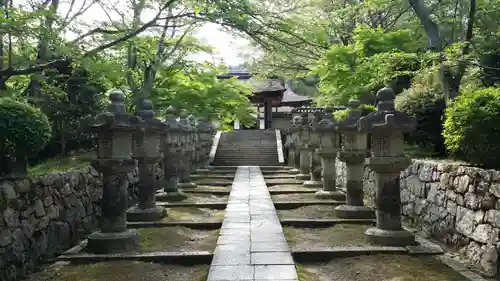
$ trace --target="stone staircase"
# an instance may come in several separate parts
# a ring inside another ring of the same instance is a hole
[[[226,132],[221,134],[215,157],[213,164],[215,166],[274,166],[279,165],[275,130],[238,130],[236,131]]]

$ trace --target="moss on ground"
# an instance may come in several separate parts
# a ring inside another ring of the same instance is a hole
[[[284,210],[277,210],[278,216],[282,219],[293,219],[291,218],[298,219],[332,219],[336,218],[334,212],[335,206],[329,205],[311,205],[309,206],[305,206],[294,209]]]
[[[141,246],[140,251],[143,252],[178,251],[213,251],[215,248],[218,235],[218,230],[197,230],[179,226],[175,227],[167,227],[149,228],[137,229],[141,238]]]
[[[153,263],[133,261],[110,261],[108,262],[102,262],[84,265],[71,265],[64,267],[54,276],[40,281],[148,281],[152,280],[159,281],[183,281],[187,280],[194,281],[204,281],[208,278],[209,265],[203,265],[186,266],[176,265],[169,265],[158,263]]]
[[[185,193],[188,197],[180,203],[202,203],[215,202],[213,203],[227,202],[229,197],[230,196],[224,195],[220,195],[201,193]],[[179,203],[179,201],[173,200],[174,201],[163,200],[161,201],[157,201],[161,203],[170,202]]]
[[[162,221],[199,221],[222,221],[225,215],[225,210],[220,210],[204,208],[188,207],[167,207],[168,216]]]
[[[96,157],[96,152],[76,152],[71,155],[67,156],[63,156],[52,158],[47,160],[42,163],[29,167],[28,171],[30,175],[40,175],[53,173],[60,172],[65,172],[71,170],[79,169],[84,168],[90,165],[90,161]]]
[[[364,233],[370,226],[366,225],[348,224],[339,224],[332,227],[324,228],[306,228],[284,227],[284,233],[287,240],[290,245],[296,248],[316,248],[316,249],[328,247],[335,247],[364,246],[369,245]]]
[[[457,272],[436,259],[432,256],[421,256],[381,254],[373,254],[354,257],[333,259],[329,262],[305,264],[296,265],[305,273],[299,276],[299,281],[342,281],[346,280],[367,281],[379,280],[382,281],[464,281],[468,280]]]

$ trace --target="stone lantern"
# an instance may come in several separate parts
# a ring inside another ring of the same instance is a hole
[[[377,92],[377,111],[361,118],[359,122],[359,128],[360,130],[371,134],[371,157],[366,160],[366,164],[375,174],[376,196],[375,201],[377,226],[369,229],[365,233],[371,243],[392,246],[402,246],[415,244],[415,238],[413,234],[402,229],[400,207],[401,209],[400,188],[400,172],[406,169],[411,163],[411,159],[405,155],[404,150],[403,134],[415,130],[415,122],[403,113],[395,110],[394,105],[395,94],[391,88],[383,88]]]
[[[319,147],[320,143],[321,132],[319,129],[319,124],[322,118],[322,113],[318,111],[313,113],[313,117],[310,122],[309,131],[309,139],[308,148],[310,152],[310,172],[311,178],[307,181],[302,184],[306,187],[315,188],[321,188],[323,185],[321,178],[322,171],[321,160],[320,156],[316,153],[316,149]]]
[[[200,167],[202,168],[197,170],[200,171],[205,171],[207,170],[202,170],[206,167],[209,166],[209,155],[212,144],[211,139],[212,141],[211,131],[212,133],[212,128],[210,125],[207,117],[204,117],[200,120],[198,128],[199,134],[199,140],[201,148],[200,149]]]
[[[109,93],[110,104],[107,108],[107,112],[98,115],[90,124],[91,130],[98,133],[98,141],[97,160],[92,161],[92,165],[103,175],[103,189],[101,203],[101,210],[102,214],[100,226],[100,231],[94,232],[88,236],[87,248],[90,253],[101,254],[133,251],[138,249],[140,241],[138,232],[134,230],[128,230],[126,226],[126,211],[128,207],[128,174],[135,169],[137,162],[132,156],[132,140],[134,134],[141,134],[144,130],[144,121],[140,118],[127,114],[124,105],[125,96],[121,91],[116,90]]]
[[[178,155],[177,150],[180,142],[181,134],[179,123],[175,114],[175,109],[170,105],[166,110],[166,118],[165,122],[167,127],[167,133],[162,146],[164,157],[164,191],[157,194],[156,200],[175,201],[182,201],[188,197],[178,188]]]
[[[299,156],[300,152],[298,150],[298,145],[300,128],[301,116],[295,116],[292,118],[291,125],[287,131],[287,136],[286,145],[288,149],[289,158],[289,165],[293,167],[288,173],[291,174],[299,174],[299,163],[300,165]]]
[[[130,208],[127,212],[127,221],[153,221],[163,219],[167,214],[165,207],[157,206],[155,196],[157,184],[156,183],[156,165],[162,156],[160,149],[162,137],[166,132],[166,125],[160,120],[154,117],[153,105],[150,100],[144,99],[141,103],[141,107],[138,111],[137,115],[145,121],[145,129],[144,134],[136,134],[135,147],[134,145],[133,158],[138,160],[139,179],[138,204]]]
[[[310,163],[311,149],[309,144],[311,127],[309,122],[308,113],[302,113],[301,118],[301,122],[299,126],[298,135],[298,148],[300,153],[299,174],[295,175],[295,179],[300,180],[310,180]]]
[[[181,133],[181,138],[180,149],[178,150],[179,154],[178,172],[179,180],[179,187],[184,188],[191,188],[197,186],[190,181],[191,163],[191,155],[194,150],[192,146],[191,137],[193,129],[188,122],[188,114],[186,110],[181,110],[179,122]]]
[[[348,102],[349,114],[346,119],[339,123],[339,130],[342,135],[342,140],[343,148],[339,153],[339,160],[345,163],[346,169],[346,204],[335,207],[335,215],[340,218],[351,219],[371,219],[375,217],[373,209],[364,206],[363,195],[363,187],[364,165],[367,148],[367,133],[358,130],[358,125],[362,112],[360,108],[360,102],[357,100],[352,100]]]
[[[339,150],[339,137],[337,125],[331,114],[326,114],[324,118],[319,123],[315,129],[320,135],[320,139],[319,146],[316,150],[316,154],[321,158],[323,189],[316,192],[315,197],[322,199],[345,200],[345,195],[336,189],[336,180],[337,176],[336,169],[336,157]]]
[[[189,173],[191,174],[195,172],[197,167],[197,158],[198,160],[197,152],[199,152],[198,123],[194,115],[190,114],[188,117],[188,124],[191,128],[191,132],[189,140],[190,140],[190,147],[188,151],[189,151],[190,158]]]

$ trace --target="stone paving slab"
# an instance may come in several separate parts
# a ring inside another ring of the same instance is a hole
[[[238,280],[267,281],[297,281],[298,277],[290,250],[287,243],[275,208],[259,167],[243,166],[237,169],[227,205],[225,217],[222,226],[207,281],[234,281]]]

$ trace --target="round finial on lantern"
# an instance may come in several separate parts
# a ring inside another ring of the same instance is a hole
[[[186,119],[188,116],[188,111],[185,109],[181,109],[179,115],[180,118],[182,119]]]
[[[168,119],[172,119],[170,118],[174,117],[176,111],[174,107],[171,105],[167,107],[165,111],[166,115],[167,120]]]
[[[377,106],[377,110],[378,112],[383,111],[395,111],[394,106],[395,94],[393,90],[390,88],[386,87],[381,89],[377,92],[377,97],[378,101]]]
[[[124,102],[125,100],[125,96],[123,92],[118,89],[113,89],[109,94],[109,99],[111,103],[112,104],[109,104],[107,108],[109,112],[119,114],[126,114],[126,110]]]
[[[348,106],[350,109],[355,109],[359,108],[361,104],[359,100],[353,99],[348,101]]]
[[[140,106],[137,113],[138,116],[144,119],[150,119],[154,118],[155,113],[153,109],[153,104],[150,99],[144,98],[146,99],[142,99],[140,103]]]
[[[376,95],[379,102],[386,101],[390,101],[395,99],[395,95],[394,91],[390,88],[388,87],[384,87],[378,91]]]
[[[189,125],[194,126],[196,125],[196,119],[193,114],[189,114],[187,117],[188,123]]]

